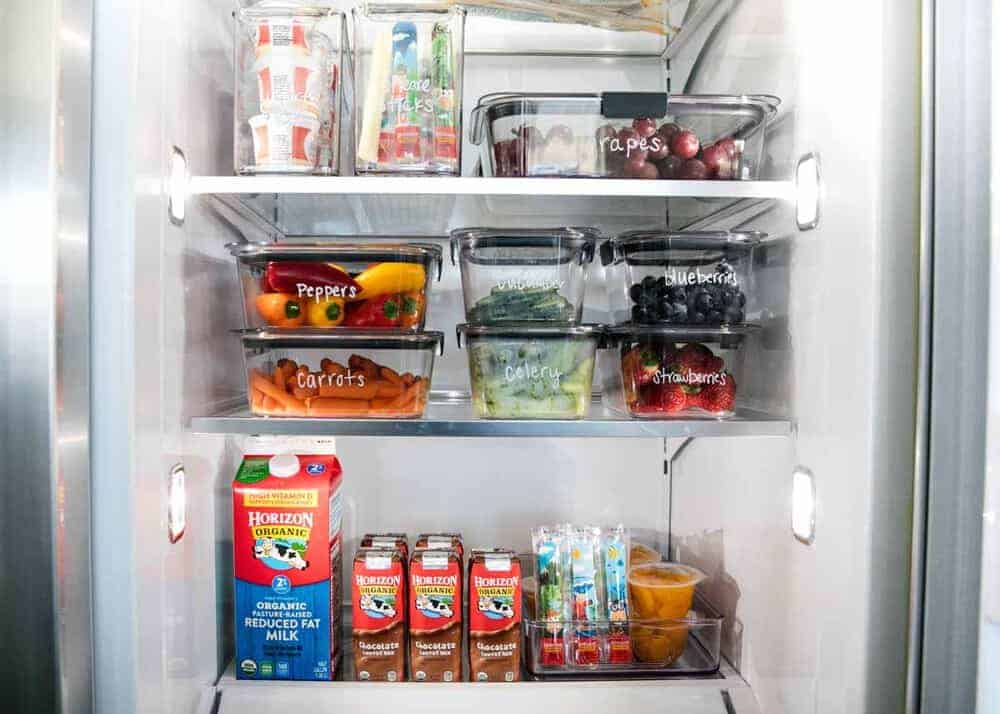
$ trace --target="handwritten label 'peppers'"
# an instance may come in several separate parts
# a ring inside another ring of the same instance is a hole
[[[344,271],[330,264],[316,262],[274,261],[267,264],[265,279],[265,284],[271,291],[296,294],[300,297],[316,297],[316,301],[329,297],[342,297],[351,300],[359,295],[361,288],[355,280]]]
[[[403,293],[424,290],[426,283],[426,270],[423,265],[414,263],[398,263],[388,262],[371,266],[354,279],[362,290],[356,299],[368,299],[383,295]]]

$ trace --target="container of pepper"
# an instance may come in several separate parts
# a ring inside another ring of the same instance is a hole
[[[361,243],[339,244],[281,243],[241,243],[228,246],[237,263],[244,304],[245,328],[281,328],[422,330],[426,322],[427,300],[432,282],[441,277],[442,251],[438,246],[418,243]]]

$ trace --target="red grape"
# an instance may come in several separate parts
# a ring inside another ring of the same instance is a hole
[[[661,178],[666,179],[672,179],[676,178],[684,162],[679,157],[671,155],[659,163],[659,173]]]
[[[724,149],[729,157],[735,159],[739,152],[735,140],[731,138],[725,138],[717,142],[716,145]]]
[[[659,173],[655,165],[648,162],[643,158],[634,157],[629,159],[625,164],[624,169],[624,175],[629,178],[637,178],[641,179],[658,178]]]
[[[521,139],[529,148],[534,148],[538,146],[543,145],[545,141],[540,131],[535,126],[522,126],[517,133],[517,137]]]
[[[648,149],[648,160],[660,161],[668,157],[670,154],[669,144],[660,134],[655,134],[647,140]]]
[[[668,145],[671,144],[676,134],[680,132],[681,128],[675,123],[666,123],[659,127],[658,133],[664,138]]]
[[[648,118],[638,118],[633,121],[632,127],[639,136],[643,138],[648,138],[655,134],[657,131],[655,120]]]
[[[715,144],[704,149],[702,160],[706,167],[710,176],[725,179],[732,178],[732,160],[727,152],[725,147],[720,144]]]
[[[671,152],[682,159],[692,159],[699,154],[701,146],[698,137],[692,132],[684,129],[675,135],[671,144]]]
[[[683,163],[678,172],[676,178],[684,180],[702,180],[707,179],[709,175],[708,170],[704,163],[697,159],[689,159]]]

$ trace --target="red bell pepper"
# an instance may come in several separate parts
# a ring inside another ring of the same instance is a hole
[[[274,261],[267,264],[264,283],[273,292],[290,293],[305,299],[312,298],[319,301],[335,297],[347,299],[353,299],[361,293],[361,287],[349,274],[326,263],[314,262]]]
[[[400,326],[403,315],[401,301],[398,295],[386,294],[358,303],[348,303],[348,311],[343,325],[349,327],[375,327],[390,328]]]

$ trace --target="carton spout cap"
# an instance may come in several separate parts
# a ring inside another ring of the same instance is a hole
[[[300,470],[299,458],[295,454],[289,453],[281,453],[273,456],[269,462],[269,470],[271,475],[280,478],[287,478],[292,477],[298,474]]]

